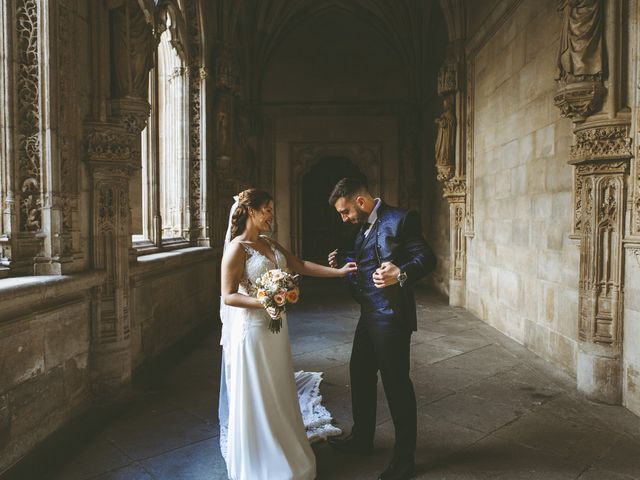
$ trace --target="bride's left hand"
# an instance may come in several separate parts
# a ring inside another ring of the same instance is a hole
[[[339,271],[341,274],[341,276],[345,276],[350,273],[353,273],[357,271],[357,264],[354,262],[349,262],[339,269]]]

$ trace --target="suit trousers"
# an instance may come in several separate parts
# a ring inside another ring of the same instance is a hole
[[[354,423],[352,435],[363,442],[373,442],[376,420],[378,370],[379,370],[394,426],[396,440],[394,452],[394,458],[399,460],[414,459],[417,433],[417,417],[415,391],[409,375],[410,369],[410,343],[412,331],[394,317],[368,318],[364,314],[360,319],[355,333],[350,363],[350,373],[352,392],[352,408]]]

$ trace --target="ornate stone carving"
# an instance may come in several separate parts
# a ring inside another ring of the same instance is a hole
[[[632,211],[632,216],[631,229],[632,235],[636,236],[640,236],[640,155],[637,155],[635,161],[635,170],[636,174],[635,177],[633,190]]]
[[[577,130],[575,134],[576,138],[575,144],[571,147],[570,156],[571,163],[576,163],[585,160],[606,160],[630,158],[632,156],[631,143],[632,141],[628,134],[628,126],[619,126],[602,126],[586,128],[581,130]]]
[[[571,118],[576,122],[584,121],[589,116],[600,110],[606,91],[602,82],[604,74],[603,38],[604,14],[601,0],[562,0],[559,8],[563,15],[563,26],[560,45],[557,59],[559,90],[554,99],[555,105],[560,108],[562,116]]]
[[[606,93],[606,89],[599,80],[593,80],[570,83],[562,83],[560,88],[554,97],[554,103],[560,110],[561,116],[570,118],[577,122],[582,121],[587,117],[597,112],[601,109],[604,98]]]
[[[580,260],[578,324],[578,335],[580,342],[580,361],[590,363],[589,369],[583,369],[578,372],[578,382],[591,398],[611,403],[619,403],[621,390],[620,361],[622,342],[622,319],[623,261],[624,211],[626,199],[625,187],[629,161],[615,159],[609,160],[596,159],[576,165],[576,208],[575,217],[580,239]]]
[[[454,177],[444,183],[444,197],[450,199],[454,197],[464,197],[466,193],[466,179],[459,177]]]
[[[203,163],[202,148],[202,142],[204,127],[203,123],[202,98],[205,91],[205,83],[208,76],[207,68],[200,64],[202,56],[202,32],[200,31],[198,11],[195,0],[190,0],[186,6],[186,12],[190,43],[190,49],[193,61],[191,67],[193,74],[189,76],[190,112],[189,132],[190,144],[189,198],[190,224],[190,238],[193,243],[207,238],[206,227],[206,209],[203,192],[206,187],[206,167]]]
[[[147,98],[149,72],[153,65],[153,52],[156,47],[156,40],[153,35],[152,28],[147,19],[137,0],[124,0],[120,2],[114,2],[110,11],[112,79],[112,98],[123,98],[128,97]]]
[[[466,249],[464,231],[465,225],[464,202],[460,202],[452,204],[453,210],[453,220],[452,231],[454,235],[451,239],[452,246],[453,272],[452,277],[456,280],[463,280],[465,276],[465,271]]]
[[[132,153],[130,137],[116,124],[111,124],[98,127],[89,126],[86,138],[86,149],[87,159],[92,162],[118,162],[124,159],[131,161]]]
[[[557,61],[557,65],[559,72],[559,79],[571,82],[588,80],[601,79],[604,72],[603,43],[604,13],[602,0],[561,0],[559,8],[563,16],[563,27]]]
[[[20,0],[16,6],[17,44],[17,82],[18,94],[17,98],[18,114],[18,159],[19,187],[21,192],[19,221],[20,231],[28,231],[33,232],[41,229],[42,221],[40,129],[40,117],[39,100],[40,94],[39,63],[40,53],[38,49],[39,36],[38,19],[38,8],[36,0]]]
[[[450,60],[443,64],[438,73],[437,91],[439,96],[451,94],[458,90],[459,86],[459,79],[458,81],[459,72],[458,63]]]
[[[456,118],[455,111],[455,103],[453,95],[448,95],[443,98],[443,112],[435,121],[437,128],[435,147],[435,153],[437,173],[437,179],[442,182],[448,180],[454,175],[455,165]]]
[[[216,87],[235,93],[236,93],[239,87],[239,81],[237,63],[234,54],[234,50],[230,47],[222,44],[218,49],[218,54],[216,60]]]

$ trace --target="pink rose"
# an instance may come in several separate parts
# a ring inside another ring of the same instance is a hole
[[[286,296],[283,294],[279,292],[280,293],[275,294],[273,298],[274,302],[279,306],[283,306],[285,304],[286,300]]]

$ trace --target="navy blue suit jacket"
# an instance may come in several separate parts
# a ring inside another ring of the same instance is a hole
[[[416,211],[409,211],[382,203],[377,210],[378,218],[365,239],[362,231],[358,234],[354,251],[346,253],[358,263],[358,271],[347,278],[351,293],[361,306],[363,318],[369,321],[392,322],[398,326],[416,330],[417,326],[416,307],[412,285],[434,269],[436,262],[435,255],[423,238],[420,217]],[[372,277],[377,268],[385,261],[392,262],[408,275],[407,281],[402,288],[397,284],[379,289],[375,287]]]

